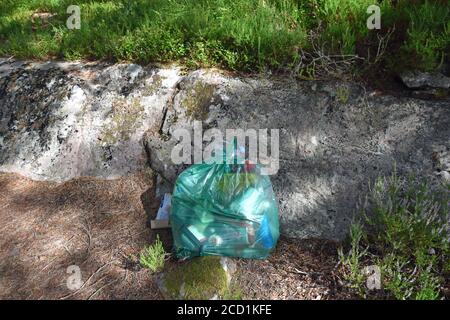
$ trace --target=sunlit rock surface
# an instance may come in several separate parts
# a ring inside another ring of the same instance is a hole
[[[175,83],[179,80],[178,70],[145,69],[136,65],[112,65],[50,62],[46,63],[11,63],[3,61],[0,66],[0,167],[2,171],[17,172],[38,180],[66,180],[81,176],[96,176],[106,178],[115,178],[136,170],[145,165],[147,160],[142,141],[143,134],[148,130],[158,130],[162,119],[163,112],[168,100],[172,96]]]
[[[450,181],[450,104],[448,100],[429,101],[380,95],[357,85],[337,82],[302,82],[287,78],[238,77],[215,70],[199,70],[185,73],[178,67],[146,67],[130,64],[74,63],[28,63],[2,59],[0,63],[0,171],[17,172],[35,179],[62,181],[81,176],[116,178],[150,165],[158,173],[169,189],[184,166],[173,165],[170,157],[173,146],[179,142],[172,135],[179,128],[193,129],[194,121],[200,121],[204,130],[211,128],[226,129],[279,129],[280,163],[278,173],[271,177],[279,203],[282,233],[291,237],[342,239],[346,234],[357,204],[373,179],[378,175],[391,173],[395,166],[399,174],[415,173],[431,177],[436,181]]]

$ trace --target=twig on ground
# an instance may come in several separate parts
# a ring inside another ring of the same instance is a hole
[[[116,279],[104,285],[99,288],[86,299],[89,300],[90,300],[98,293],[103,289],[108,286],[118,281],[120,279]]]

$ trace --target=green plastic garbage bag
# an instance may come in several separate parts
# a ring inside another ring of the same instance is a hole
[[[223,162],[209,164],[205,163],[193,165],[180,174],[175,184],[173,193],[170,220],[174,241],[174,250],[178,258],[190,258],[196,256],[215,255],[262,259],[267,258],[271,251],[275,248],[279,235],[278,207],[273,191],[269,176],[260,174],[260,166],[251,164],[247,161],[242,163],[235,161],[231,164]]]

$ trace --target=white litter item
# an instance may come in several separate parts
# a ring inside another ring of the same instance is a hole
[[[168,220],[169,218],[170,211],[171,207],[171,194],[169,193],[165,193],[161,200],[160,208],[159,208],[157,213],[156,220]]]

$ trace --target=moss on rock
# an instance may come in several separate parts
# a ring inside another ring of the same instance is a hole
[[[210,299],[216,295],[222,297],[226,295],[228,291],[227,276],[226,272],[222,266],[220,257],[212,256],[195,258],[178,266],[171,269],[165,276],[164,283],[167,293],[172,298],[190,299],[199,300]]]
[[[186,110],[186,115],[190,118],[194,120],[204,120],[207,118],[209,111],[209,107],[212,101],[214,94],[215,88],[213,85],[198,81],[194,85],[186,94],[185,98],[182,100],[181,104]]]

